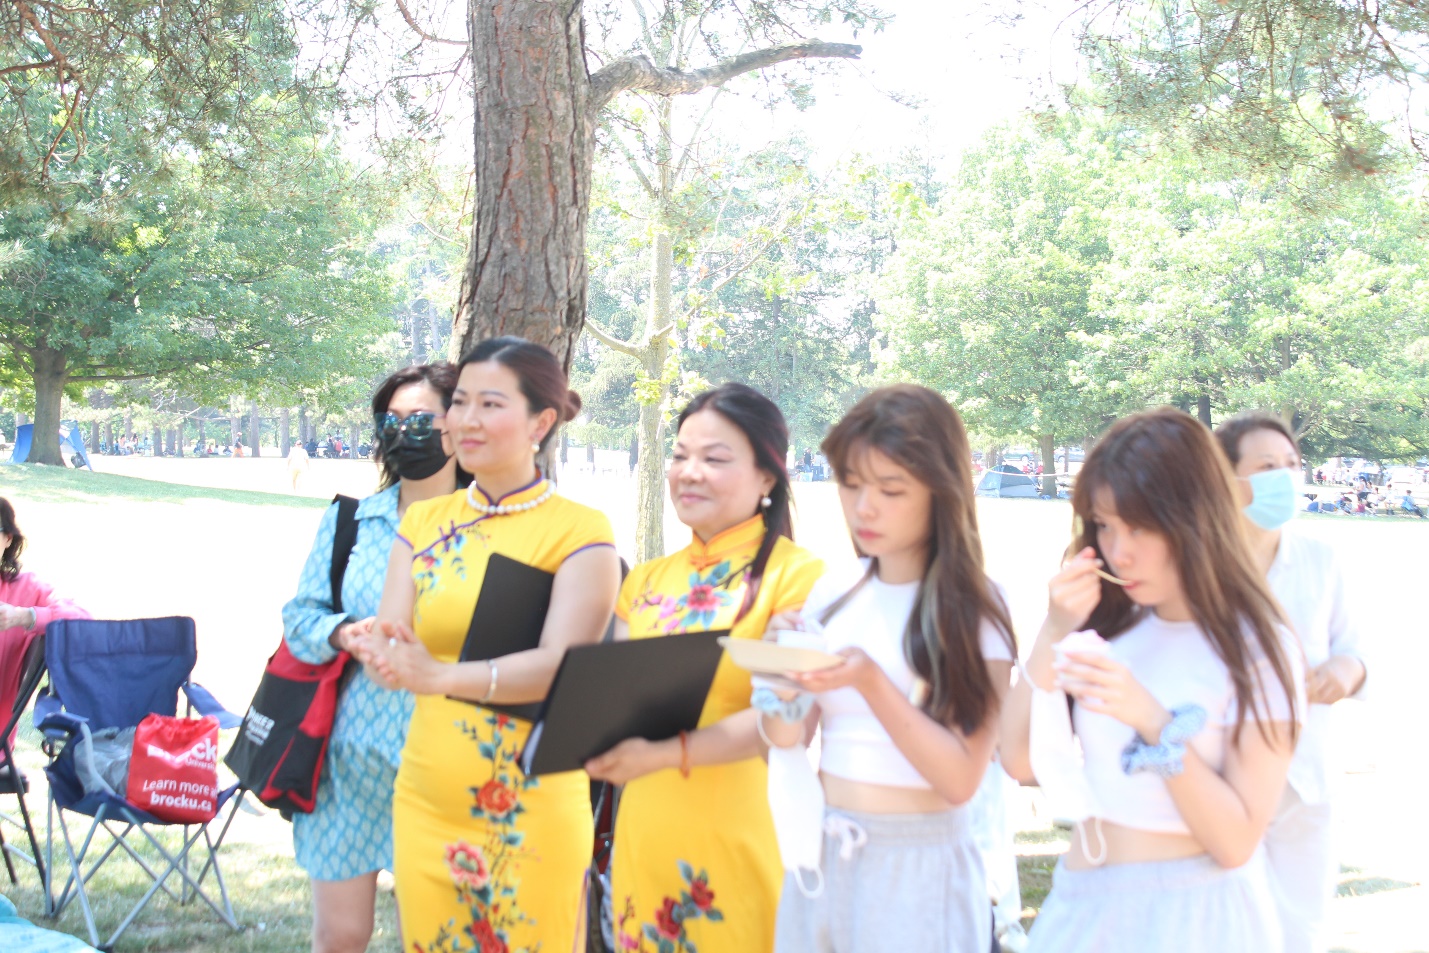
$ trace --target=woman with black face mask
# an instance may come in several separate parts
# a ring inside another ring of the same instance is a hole
[[[378,491],[360,502],[357,511],[358,532],[343,581],[341,610],[332,605],[330,575],[337,521],[336,504],[324,515],[294,598],[283,609],[286,641],[292,654],[305,662],[321,663],[350,648],[352,636],[368,628],[380,602],[389,555],[401,517],[412,503],[454,493],[460,476],[445,421],[458,375],[451,365],[442,363],[404,368],[386,379],[373,396],[376,460],[382,472]],[[313,813],[293,816],[295,856],[312,880],[314,906],[313,953],[362,953],[372,937],[377,872],[392,867],[392,813],[393,787],[413,703],[410,693],[384,690],[359,670],[343,688]]]

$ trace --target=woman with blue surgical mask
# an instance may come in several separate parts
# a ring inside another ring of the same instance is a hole
[[[1290,768],[1284,797],[1264,839],[1274,890],[1284,926],[1287,953],[1308,953],[1325,949],[1323,929],[1329,901],[1335,890],[1337,869],[1331,835],[1329,724],[1330,704],[1363,693],[1366,674],[1355,617],[1348,604],[1348,588],[1333,548],[1285,527],[1298,509],[1302,462],[1293,431],[1279,417],[1251,413],[1230,419],[1215,433],[1235,472],[1252,552],[1302,644],[1307,664],[1307,718]]]

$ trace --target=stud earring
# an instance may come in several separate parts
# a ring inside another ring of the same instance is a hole
[[[772,505],[772,499],[767,495],[762,497],[760,503],[761,507],[767,509]]]
[[[533,453],[539,453],[541,448],[539,442],[532,442],[531,448]]]

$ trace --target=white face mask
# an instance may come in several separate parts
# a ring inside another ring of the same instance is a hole
[[[783,867],[794,875],[795,881],[805,896],[811,899],[821,895],[823,888],[821,865],[825,809],[825,799],[822,785],[803,744],[790,747],[770,747],[768,757],[768,798]],[[805,871],[812,871],[814,887],[805,885]]]
[[[1099,865],[1106,860],[1105,841],[1101,841],[1099,854],[1093,856],[1087,838],[1085,821],[1100,816],[1095,793],[1084,772],[1084,757],[1079,740],[1073,731],[1067,696],[1062,690],[1044,691],[1034,685],[1032,692],[1029,749],[1032,770],[1054,817],[1074,822],[1082,839],[1083,852],[1090,864]],[[1101,832],[1098,824],[1097,833],[1099,840]]]

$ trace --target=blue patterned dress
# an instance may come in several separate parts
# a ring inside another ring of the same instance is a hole
[[[392,813],[393,789],[413,705],[412,695],[403,691],[389,691],[373,683],[360,668],[343,689],[313,813],[293,815],[294,853],[299,864],[314,880],[339,881],[393,866]],[[335,534],[337,506],[330,507],[323,517],[294,598],[283,608],[285,638],[293,656],[314,664],[332,659],[336,653],[327,640],[339,624],[375,615],[381,599],[387,564],[398,525],[398,485],[363,499],[357,509],[358,533],[342,585],[343,612],[335,612],[331,602],[330,567]]]

